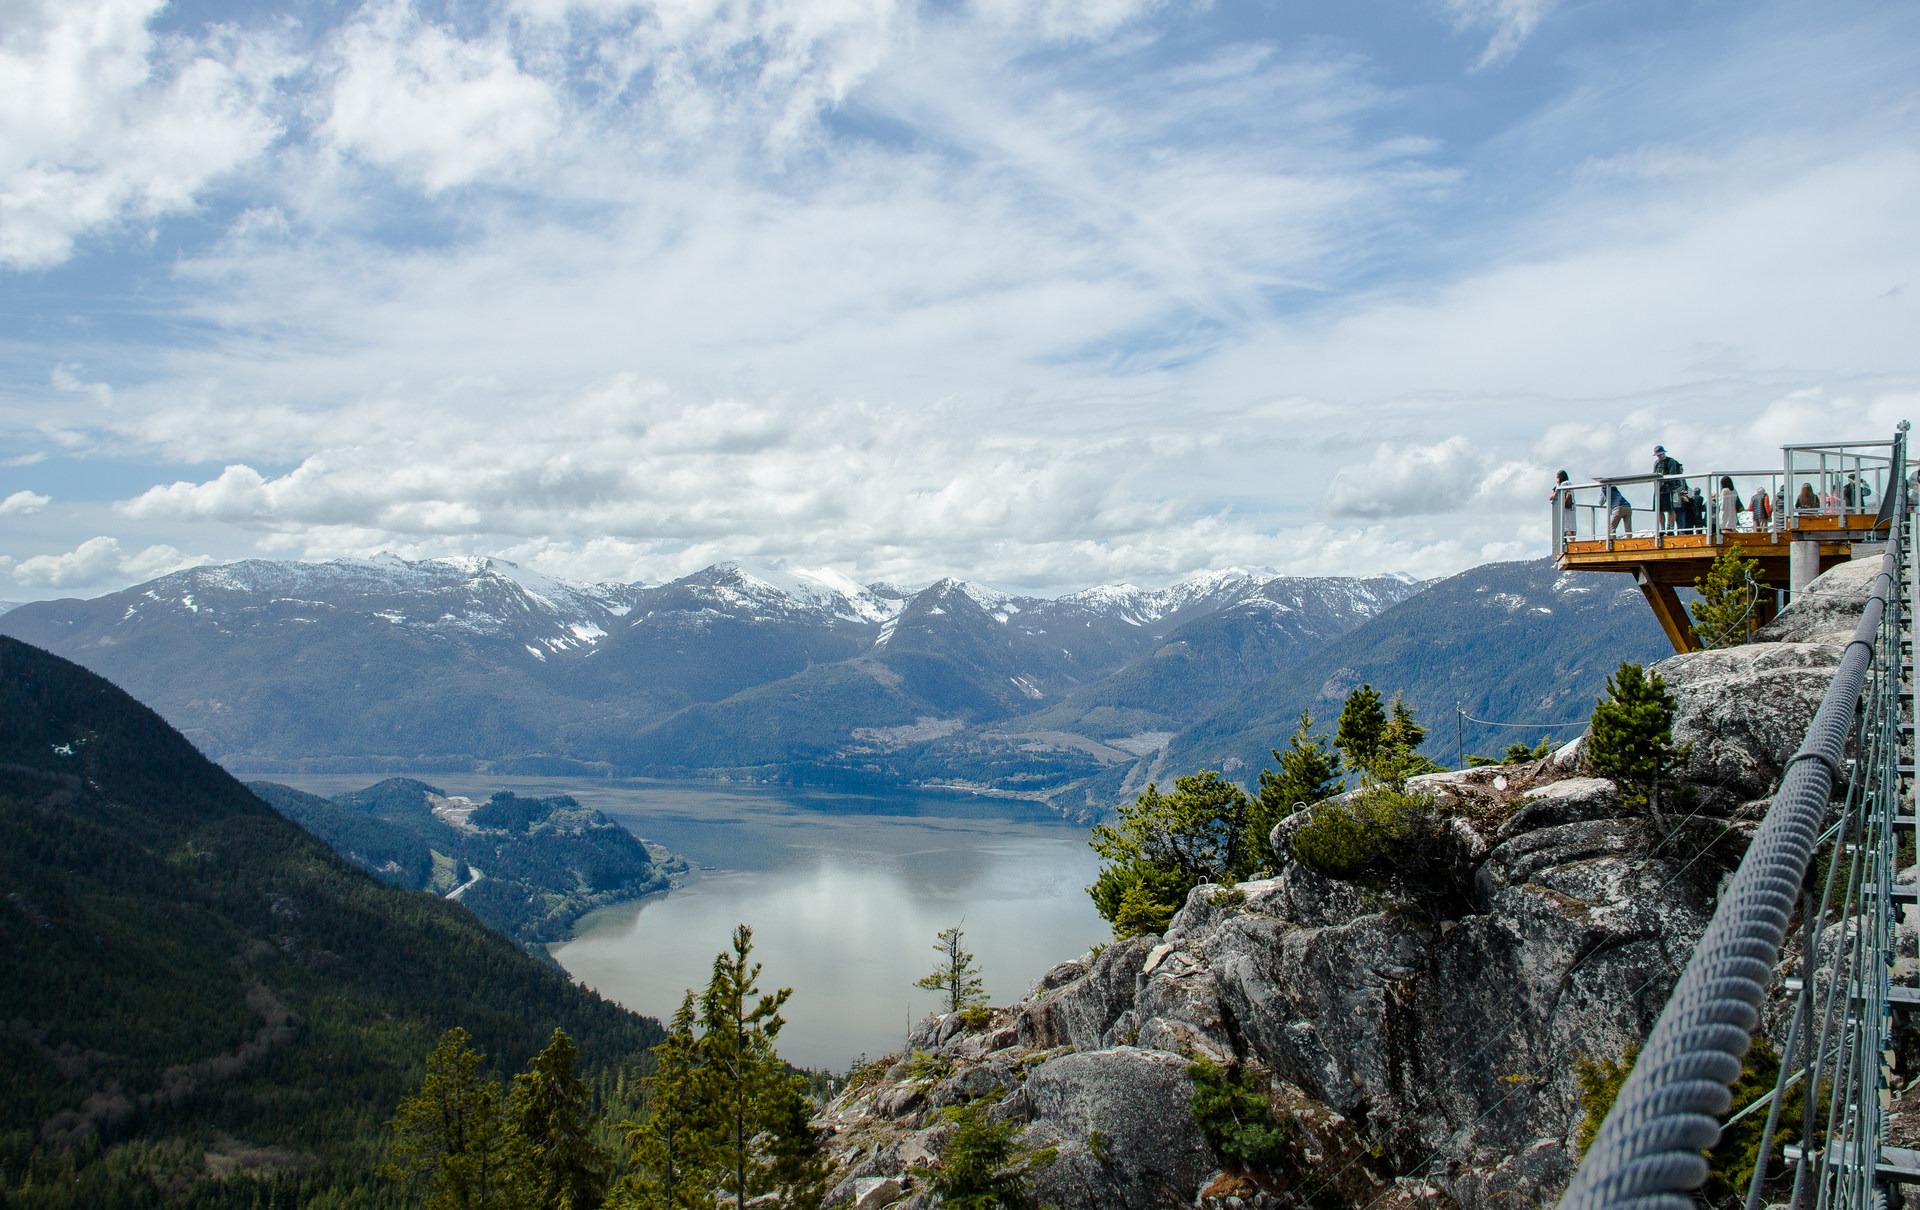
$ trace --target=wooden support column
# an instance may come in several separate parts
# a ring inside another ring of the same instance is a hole
[[[1672,585],[1655,582],[1647,567],[1642,566],[1635,569],[1635,578],[1676,652],[1685,653],[1700,649],[1689,621]]]

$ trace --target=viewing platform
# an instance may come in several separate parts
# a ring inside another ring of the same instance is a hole
[[[1556,486],[1551,499],[1554,556],[1561,570],[1632,573],[1677,652],[1699,647],[1677,591],[1702,578],[1721,551],[1732,546],[1759,563],[1752,626],[1763,624],[1777,612],[1780,591],[1796,592],[1829,567],[1862,555],[1880,553],[1888,528],[1889,487],[1904,471],[1901,446],[1894,440],[1784,446],[1781,468],[1609,476]]]

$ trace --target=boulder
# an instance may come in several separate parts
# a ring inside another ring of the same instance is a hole
[[[1026,1090],[1035,1118],[1023,1142],[1057,1147],[1057,1160],[1037,1174],[1035,1189],[1038,1201],[1065,1210],[1100,1207],[1159,1207],[1167,1204],[1167,1189],[1196,1191],[1218,1167],[1215,1157],[1186,1110],[1193,1094],[1185,1057],[1121,1045],[1112,1049],[1062,1056],[1036,1067],[1027,1078]]]
[[[1117,941],[1102,950],[1084,973],[1025,1005],[1014,1023],[1020,1045],[1045,1049],[1065,1044],[1082,1049],[1098,1047],[1109,1026],[1132,1004],[1135,979],[1158,937],[1144,936]]]
[[[1675,655],[1652,666],[1676,699],[1673,733],[1675,743],[1693,745],[1679,776],[1694,787],[1709,811],[1768,794],[1802,739],[1840,661],[1840,649],[1818,643],[1774,642]]]
[[[1758,629],[1754,641],[1764,643],[1810,643],[1826,645],[1844,645],[1852,635],[1881,567],[1880,558],[1867,558],[1840,564],[1819,576],[1784,608],[1775,619]]]
[[[897,1177],[867,1177],[856,1179],[852,1190],[852,1204],[855,1210],[879,1210],[900,1200],[906,1191],[902,1179]]]
[[[1610,779],[1587,777],[1573,777],[1528,789],[1522,794],[1520,808],[1499,826],[1494,838],[1499,840],[1545,827],[1618,817],[1625,814],[1618,788]]]

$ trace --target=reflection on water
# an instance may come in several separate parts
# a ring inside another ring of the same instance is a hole
[[[753,928],[763,987],[792,986],[780,1052],[797,1064],[843,1067],[857,1054],[878,1055],[898,1048],[910,1021],[934,1008],[935,996],[911,985],[932,969],[934,934],[961,920],[996,1004],[1018,998],[1045,969],[1107,937],[1083,889],[1097,871],[1084,831],[1026,803],[930,795],[869,796],[681,783],[438,774],[421,778],[451,793],[481,798],[499,788],[534,794],[569,794],[703,866],[684,888],[645,901],[607,908],[583,920],[555,956],[576,978],[635,1010],[667,1019],[687,987],[704,987],[713,960],[738,922]],[[326,775],[277,778],[311,792],[331,794],[364,787],[377,777]]]

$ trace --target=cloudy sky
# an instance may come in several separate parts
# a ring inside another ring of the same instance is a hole
[[[661,580],[723,558],[910,582],[947,574],[1039,592],[1244,564],[1301,573],[1438,572],[1542,552],[1550,473],[1639,469],[1660,439],[1693,468],[1771,464],[1782,441],[1886,436],[1920,401],[1920,4],[1845,0],[655,0],[0,0],[0,598],[90,595],[206,559],[493,553],[569,578]]]

